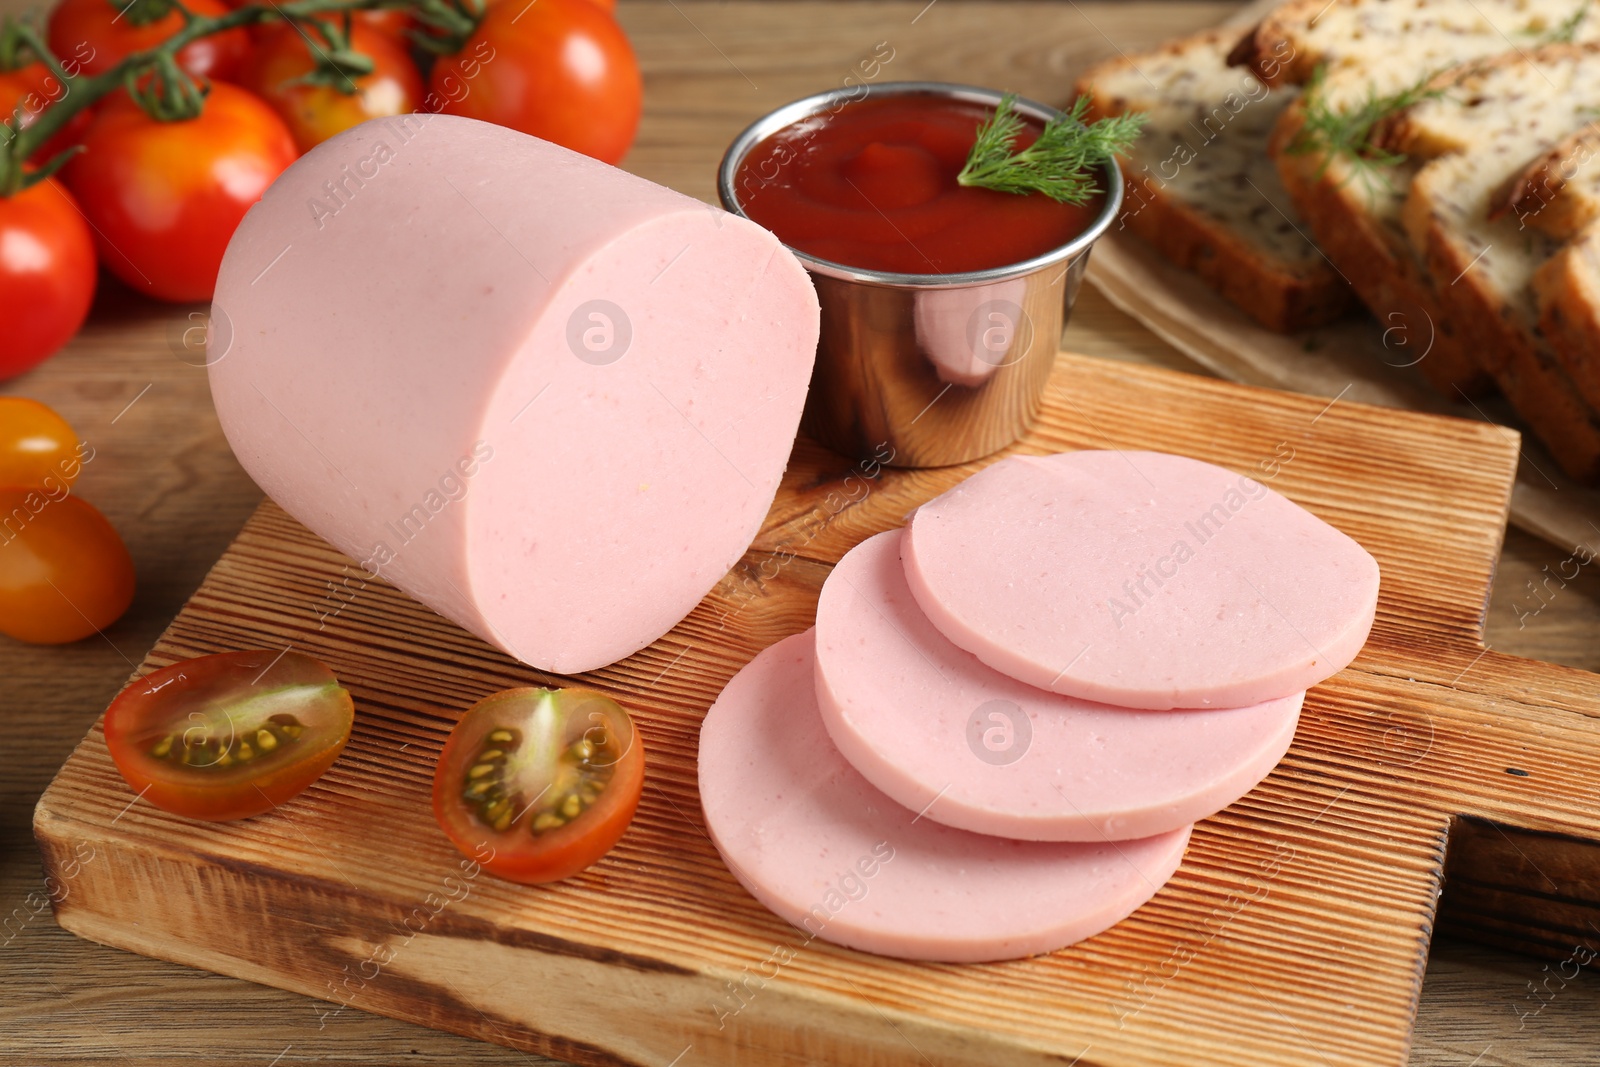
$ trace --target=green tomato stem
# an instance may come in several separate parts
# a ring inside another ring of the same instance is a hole
[[[21,129],[21,107],[3,123],[9,135],[0,150],[0,198],[8,197],[48,177],[66,162],[65,154],[32,171],[24,164],[39,148],[71,123],[77,114],[124,86],[155,120],[178,121],[196,116],[203,105],[204,89],[177,67],[176,56],[189,44],[204,37],[268,21],[313,22],[320,16],[368,10],[409,9],[424,24],[441,28],[453,40],[466,41],[484,14],[482,0],[294,0],[248,4],[213,17],[194,13],[178,0],[154,0],[146,7],[180,11],[185,23],[176,33],[152,48],[131,54],[98,75],[86,76],[71,73],[51,50],[35,24],[12,20],[6,21],[0,53],[13,54],[21,47],[37,55],[64,87],[63,95],[41,110],[31,124]]]

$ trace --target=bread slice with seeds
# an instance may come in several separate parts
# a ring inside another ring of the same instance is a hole
[[[1600,122],[1598,118],[1569,136],[1498,189],[1491,201],[1491,217],[1512,216],[1520,228],[1533,228],[1565,242],[1534,274],[1533,291],[1539,309],[1539,327],[1584,396],[1600,396]]]
[[[1600,475],[1600,376],[1590,365],[1596,354],[1573,361],[1543,333],[1535,277],[1562,249],[1563,240],[1496,210],[1496,193],[1586,125],[1600,101],[1600,44],[1559,44],[1508,53],[1464,66],[1436,79],[1437,94],[1410,106],[1388,126],[1384,143],[1423,162],[1413,178],[1403,212],[1409,242],[1430,268],[1447,311],[1463,331],[1483,341],[1480,356],[1504,392],[1569,473],[1589,481]]]
[[[1267,85],[1307,84],[1320,67],[1332,82],[1344,82],[1357,94],[1372,90],[1381,96],[1396,92],[1442,70],[1473,59],[1550,43],[1583,39],[1596,33],[1586,0],[1290,0],[1273,10],[1237,44],[1229,60],[1250,67]],[[1360,76],[1352,81],[1344,77],[1352,71]]]
[[[1490,216],[1497,218],[1509,213],[1515,217],[1520,227],[1530,226],[1558,238],[1570,238],[1600,218],[1600,114],[1586,125],[1564,138],[1546,153],[1515,174],[1497,189],[1491,200]]]
[[[1117,58],[1092,68],[1077,82],[1078,93],[1089,96],[1095,117],[1141,111],[1149,117],[1143,136],[1122,160],[1127,182],[1121,225],[1153,244],[1165,258],[1198,275],[1233,304],[1269,329],[1288,333],[1333,321],[1354,306],[1348,287],[1309,238],[1267,154],[1268,139],[1278,117],[1295,93],[1293,89],[1270,90],[1248,71],[1227,67],[1226,56],[1234,35],[1222,30],[1182,39],[1154,52]]]
[[[1533,287],[1539,310],[1539,327],[1582,392],[1588,396],[1600,391],[1600,222],[1594,222],[1580,232],[1535,272]]]
[[[1361,162],[1341,155],[1291,151],[1305,124],[1305,109],[1298,102],[1287,110],[1273,136],[1272,147],[1281,179],[1314,238],[1384,329],[1384,344],[1392,365],[1413,366],[1442,394],[1454,400],[1479,396],[1491,390],[1491,378],[1458,336],[1454,321],[1445,313],[1421,258],[1413,254],[1401,223],[1405,196],[1414,168],[1404,163]]]
[[[1441,392],[1453,398],[1485,391],[1490,381],[1476,358],[1481,347],[1445,308],[1437,283],[1406,237],[1402,214],[1415,166],[1403,160],[1359,158],[1318,144],[1343,118],[1364,113],[1374,119],[1433,71],[1555,38],[1600,36],[1600,18],[1588,18],[1588,0],[1292,0],[1276,9],[1241,41],[1229,59],[1248,66],[1268,84],[1306,84],[1322,71],[1313,90],[1286,111],[1273,141],[1279,172],[1318,241],[1380,321],[1433,344],[1418,367]]]

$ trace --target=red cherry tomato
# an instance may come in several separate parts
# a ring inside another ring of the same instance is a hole
[[[633,141],[642,109],[642,82],[634,52],[616,20],[592,0],[539,0],[535,3],[502,0],[489,6],[476,32],[457,54],[440,58],[430,76],[429,109],[496,123],[551,141],[609,163],[619,162]]]
[[[42,489],[48,497],[65,495],[80,473],[83,463],[93,458],[94,450],[79,439],[70,425],[55,411],[38,401],[21,397],[0,397],[0,488]]]
[[[0,631],[25,642],[55,645],[80,640],[110,626],[127,610],[134,592],[134,573],[131,558],[114,528],[93,506],[74,496],[31,489],[0,488]]]
[[[404,48],[406,41],[406,33],[415,25],[410,12],[402,8],[389,8],[385,9],[364,10],[353,12],[353,20],[370,28],[388,34]]]
[[[214,83],[198,118],[177,122],[159,122],[149,117],[124,93],[109,98],[84,136],[84,150],[66,166],[65,177],[94,227],[101,261],[132,289],[158,298],[178,302],[210,299],[225,246],[247,210],[297,155],[293,139],[281,119],[261,99],[233,85]]]
[[[82,74],[93,75],[106,71],[128,55],[154,47],[172,36],[185,24],[182,15],[174,9],[155,21],[137,25],[138,0],[61,0],[50,13],[47,30],[50,49],[65,62],[77,64]],[[193,75],[215,79],[232,80],[249,50],[249,36],[243,28],[237,28],[197,39],[178,52],[178,64]],[[185,0],[185,6],[193,13],[211,18],[225,13],[229,8],[218,0]]]
[[[8,198],[0,198],[0,379],[11,378],[37,365],[65,345],[80,328],[90,308],[96,287],[95,248],[90,229],[73,198],[59,182],[48,178]]]
[[[599,860],[624,834],[637,808],[644,777],[644,749],[630,717],[618,704],[597,692],[581,689],[516,688],[499,692],[471,706],[453,730],[441,755],[434,779],[433,806],[438,824],[462,853],[478,860],[491,874],[527,885],[568,878]]]
[[[216,821],[247,818],[288,802],[321,776],[342,752],[353,726],[353,700],[328,668],[315,659],[292,651],[242,651],[199,657],[158,670],[128,685],[111,704],[103,720],[106,742],[120,773],[134,790],[159,808],[186,817]]]
[[[614,12],[616,7],[617,0],[587,0],[604,10],[608,12]],[[512,0],[488,0],[488,3],[514,2]],[[529,0],[519,0],[519,6],[528,4]]]
[[[417,109],[423,96],[422,80],[408,52],[396,39],[360,23],[354,23],[350,35],[352,49],[373,59],[374,71],[353,81],[358,91],[350,94],[328,84],[307,84],[300,79],[315,68],[315,59],[299,27],[279,26],[263,41],[244,72],[242,83],[263,98],[287,124],[301,153],[334,135],[371,118],[407,114]],[[306,29],[316,47],[325,49],[327,44],[314,29]]]
[[[21,128],[26,128],[38,120],[42,112],[67,93],[67,86],[42,63],[37,62],[9,71],[0,72],[0,120],[8,120],[21,109]],[[91,110],[86,108],[75,113],[63,128],[53,135],[29,157],[31,163],[40,164],[46,162],[62,151],[78,143],[91,118]]]

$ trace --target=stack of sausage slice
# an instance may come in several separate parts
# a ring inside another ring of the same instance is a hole
[[[1161,453],[1086,451],[1001,460],[918,510],[907,527],[870,537],[841,560],[822,589],[815,628],[768,648],[732,680],[706,716],[700,743],[700,787],[710,833],[733,873],[758,899],[810,937],[898,957],[959,962],[1014,958],[1050,951],[1102,931],[1151,898],[1178,867],[1193,824],[1239,799],[1272,770],[1290,745],[1306,690],[1349,664],[1372,626],[1379,584],[1378,564],[1356,542],[1256,481],[1199,461]]]

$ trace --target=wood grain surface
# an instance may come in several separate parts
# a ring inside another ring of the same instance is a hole
[[[352,564],[270,504],[261,507],[141,668],[231,648],[293,648],[329,664],[357,701],[358,725],[342,759],[301,797],[244,824],[195,824],[130,798],[94,728],[40,800],[34,822],[49,879],[72,890],[54,908],[62,926],[97,941],[322,997],[321,1026],[357,1006],[584,1064],[780,1066],[795,1059],[828,1063],[1150,1067],[1343,1064],[1397,1067],[1405,1061],[1445,863],[1470,889],[1439,920],[1551,961],[1600,950],[1600,817],[1587,759],[1600,744],[1600,675],[1526,661],[1481,647],[1480,630],[1507,516],[1518,443],[1493,427],[1213,382],[1164,370],[1062,355],[1036,428],[1013,450],[1034,453],[1098,447],[1172,450],[1254,473],[1361,542],[1378,559],[1384,579],[1373,635],[1353,666],[1309,693],[1294,745],[1278,770],[1241,802],[1197,826],[1180,872],[1150,903],[1107,933],[1047,957],[987,966],[912,965],[805,941],[738,887],[706,837],[695,786],[698,721],[730,676],[762,648],[811,624],[820,583],[841,554],[982,465],[862,475],[851,462],[802,440],[754,546],[688,619],[648,649],[579,680],[614,696],[634,713],[650,758],[645,795],[631,831],[605,861],[566,883],[534,890],[462,873],[465,862],[425,818],[434,762],[461,709],[508,685],[570,683],[517,664],[379,581],[343,587],[338,615],[327,618],[329,592]]]
[[[30,828],[33,804],[45,785],[254,508],[261,496],[232,460],[211,411],[203,372],[176,357],[191,309],[148,306],[106,282],[89,329],[67,352],[3,391],[38,397],[59,408],[98,449],[78,488],[119,526],[135,556],[142,586],[132,611],[101,640],[53,650],[0,644],[9,742],[0,757],[0,1059],[0,1063],[268,1064],[305,1062],[513,1064],[531,1061],[522,1053],[348,1009],[319,1028],[320,1004],[297,995],[97,946],[54,925]],[[1233,5],[1200,3],[922,4],[624,3],[621,13],[639,50],[648,80],[646,118],[629,168],[709,200],[714,163],[728,137],[750,117],[788,98],[834,84],[880,39],[894,42],[898,77],[960,78],[1058,101],[1078,68],[1116,48],[1131,49],[1220,20]],[[1573,978],[1551,977],[1548,963],[1449,940],[1436,940],[1423,989],[1411,1062],[1425,1065],[1522,1064],[1593,1065],[1600,1006],[1593,966]],[[1573,582],[1547,582],[1569,554],[1514,532],[1507,539],[1489,608],[1488,641],[1497,650],[1600,670],[1600,582],[1586,568]],[[1074,351],[1183,368],[1185,359],[1085,288],[1066,342]]]

